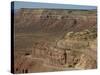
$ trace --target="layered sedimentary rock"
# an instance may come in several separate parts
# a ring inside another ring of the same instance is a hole
[[[65,10],[61,9],[63,10],[58,9],[60,10],[50,9],[26,9],[22,8],[24,9],[20,9],[16,17],[15,18],[15,25],[17,29],[16,28],[16,32],[36,32],[34,31],[38,32],[36,31],[40,32],[38,31],[43,32],[53,32],[51,33],[58,32],[62,32],[67,31],[65,32],[74,31],[78,31],[83,30],[87,28],[91,28],[91,27],[96,25],[96,16],[95,11],[83,11],[83,13],[80,9],[79,11],[77,10],[73,12],[73,11],[71,10]],[[68,12],[71,11],[72,11],[72,12]],[[90,12],[92,13],[89,13]]]
[[[76,69],[93,69],[97,67],[97,53],[96,49],[97,43],[96,45],[97,40],[96,15],[96,11],[94,10],[85,10],[83,11],[79,10],[75,10],[57,9],[27,9],[23,8],[18,11],[14,18],[16,19],[14,21],[16,37],[15,38],[15,62],[14,66],[15,68],[15,72],[18,73],[39,72],[50,71],[54,71]]]

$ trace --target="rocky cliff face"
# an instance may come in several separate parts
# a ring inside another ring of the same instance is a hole
[[[74,10],[54,9],[28,9],[22,8],[24,9],[20,9],[15,16],[14,20],[15,30],[15,54],[14,59],[15,57],[15,65],[14,63],[15,70],[14,68],[15,73],[21,73],[36,72],[53,71],[77,69],[93,69],[97,67],[97,44],[97,38],[96,15],[96,11],[92,10]]]
[[[62,32],[77,31],[83,30],[87,28],[91,28],[91,27],[96,25],[96,16],[95,11],[85,11],[77,10],[73,12],[72,10],[65,10],[61,9],[63,10],[57,9],[59,10],[53,9],[26,9],[23,8],[22,10],[21,8],[17,14],[16,16],[15,14],[15,23],[14,21],[16,28],[16,32],[38,32],[36,31],[45,32],[50,32],[54,33],[55,32],[60,32],[58,33]]]

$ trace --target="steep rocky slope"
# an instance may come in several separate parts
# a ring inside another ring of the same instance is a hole
[[[78,10],[74,10],[74,13],[73,10],[66,10],[60,9],[62,10],[58,9],[60,10],[52,9],[28,9],[23,8],[19,10],[15,16],[15,23],[14,21],[16,28],[16,32],[38,32],[36,31],[40,32],[38,31],[43,32],[50,32],[54,33],[55,32],[60,32],[58,33],[62,32],[77,31],[83,30],[87,28],[91,28],[91,27],[96,25],[96,16],[95,12],[97,11],[91,11],[93,10],[88,11],[87,9],[87,11],[83,10],[85,11]]]
[[[14,17],[15,35],[15,40],[14,59],[15,57],[14,64],[14,72],[17,73],[39,72],[53,71],[57,71],[79,69],[93,69],[97,68],[97,28],[96,23],[97,25],[96,18],[97,20],[96,11],[94,10],[76,10],[56,9],[34,9],[22,8],[16,13]]]

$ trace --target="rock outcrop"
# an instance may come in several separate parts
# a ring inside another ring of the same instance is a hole
[[[22,8],[22,10],[21,8],[16,16],[15,14],[15,23],[14,21],[16,28],[16,32],[27,32],[27,33],[40,31],[41,32],[54,33],[59,32],[59,33],[63,32],[76,31],[80,31],[85,29],[90,28],[96,25],[96,16],[95,11],[89,10],[91,11],[83,11],[79,10],[73,11],[70,13],[68,12],[72,10],[64,10],[64,9],[62,10],[58,9],[60,10],[50,9],[28,9]],[[90,12],[92,13],[89,13]]]
[[[96,15],[96,11],[92,10],[86,11],[85,9],[84,11],[78,10],[74,11],[70,10],[64,10],[66,9],[61,10],[51,9],[28,9],[22,8],[24,9],[20,9],[15,16],[14,21],[16,37],[15,38],[15,54],[14,58],[15,58],[14,62],[15,62],[14,66],[15,70],[13,70],[17,73],[39,72],[49,71],[53,71],[77,69],[95,69],[97,66],[97,40]]]

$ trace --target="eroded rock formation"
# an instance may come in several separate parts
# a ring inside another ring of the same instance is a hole
[[[15,62],[14,66],[15,70],[13,70],[17,73],[39,72],[50,71],[54,71],[76,69],[93,69],[97,67],[97,44],[96,45],[97,39],[96,18],[96,11],[92,10],[87,11],[75,10],[77,11],[67,10],[62,9],[64,10],[42,9],[26,9],[22,8],[24,9],[20,9],[18,13],[15,15],[15,19],[14,21],[16,37],[15,40],[15,58],[14,62]]]

